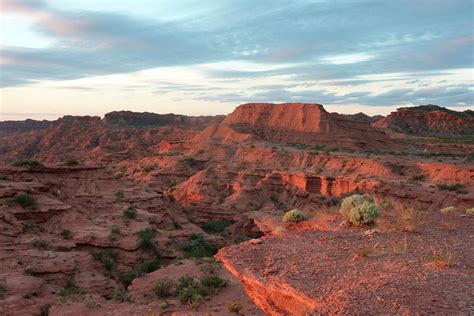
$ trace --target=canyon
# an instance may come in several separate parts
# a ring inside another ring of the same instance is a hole
[[[159,315],[307,315],[330,314],[468,314],[474,309],[474,230],[474,149],[471,112],[457,112],[434,106],[403,108],[385,117],[353,116],[327,112],[321,104],[297,103],[272,104],[251,103],[240,105],[230,115],[193,117],[171,114],[137,113],[126,111],[107,113],[104,118],[88,116],[66,116],[55,121],[0,121],[0,315],[121,315],[136,314]],[[371,195],[380,210],[380,217],[371,225],[354,226],[343,219],[339,211],[341,200],[356,193]],[[305,219],[294,224],[282,221],[285,212],[298,208]],[[178,289],[187,281],[193,296],[185,297]],[[174,293],[168,287],[178,287]]]

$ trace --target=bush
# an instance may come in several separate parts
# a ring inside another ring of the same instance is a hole
[[[106,270],[110,271],[114,269],[117,265],[118,253],[110,250],[99,250],[101,251],[96,251],[91,254],[91,255],[93,259],[101,262],[106,269]]]
[[[470,209],[466,209],[466,214],[469,215],[474,216],[474,208],[468,208]]]
[[[110,241],[114,241],[116,240],[118,235],[120,235],[120,229],[118,227],[114,226],[111,229],[111,231],[109,235],[109,239]]]
[[[453,206],[450,206],[446,207],[440,210],[444,214],[448,214],[457,212],[457,208]]]
[[[241,302],[237,300],[236,301],[232,301],[227,304],[227,310],[230,312],[234,313],[239,314],[243,307]]]
[[[71,158],[69,159],[67,159],[64,164],[67,166],[78,166],[79,164],[80,163],[76,160]]]
[[[348,197],[344,198],[341,204],[340,210],[339,210],[344,219],[348,220],[352,224],[357,226],[367,224],[372,224],[375,220],[380,214],[380,210],[375,204],[374,200],[369,195],[363,195],[355,194]]]
[[[0,175],[0,180],[10,180],[10,177],[6,175]]]
[[[175,285],[173,281],[169,279],[162,279],[164,280],[159,280],[156,284],[153,289],[155,294],[158,298],[166,298],[172,295]]]
[[[212,257],[218,251],[218,247],[213,244],[200,235],[192,235],[190,239],[186,242],[181,245],[180,248],[183,252],[185,258],[189,258],[193,257],[195,258],[208,257]]]
[[[226,286],[227,285],[227,281],[214,274],[210,274],[203,276],[200,281],[201,285],[205,286],[203,287],[214,288],[222,288]]]
[[[17,195],[16,195],[14,199],[15,202],[24,208],[35,208],[37,207],[37,203],[35,198],[32,196],[26,193],[22,193]]]
[[[415,182],[424,181],[427,177],[427,175],[425,174],[416,174],[412,176],[409,179],[410,182]]]
[[[39,249],[42,250],[47,250],[51,249],[51,247],[48,241],[44,240],[40,240],[39,239],[32,241],[32,243],[31,243],[34,247]]]
[[[68,240],[66,239],[71,239],[72,237],[72,233],[71,231],[67,229],[63,229],[61,232],[61,234],[62,238]]]
[[[148,228],[143,229],[138,232],[139,244],[140,248],[144,249],[145,250],[152,250],[156,252],[158,251],[156,246],[154,242],[154,238],[156,237],[156,231],[152,228],[148,227]]]
[[[213,234],[222,232],[227,227],[232,224],[232,222],[224,220],[216,220],[218,221],[209,222],[202,225],[201,227],[206,233]]]
[[[122,218],[125,219],[129,220],[136,219],[137,213],[137,212],[134,206],[128,206],[122,213]]]
[[[124,198],[124,194],[123,191],[117,191],[115,194],[115,196],[119,199],[120,199]]]
[[[138,275],[133,271],[129,271],[122,274],[121,273],[120,279],[122,283],[123,283],[125,287],[128,287],[132,282]]]
[[[297,209],[294,209],[287,212],[283,215],[282,221],[287,224],[296,223],[301,221],[305,219],[305,216],[302,211],[301,211]]]
[[[44,169],[44,165],[41,163],[35,160],[21,160],[16,162],[12,165],[14,166],[26,168],[29,170],[31,170],[40,171]]]
[[[461,184],[448,184],[444,183],[442,184],[438,184],[437,186],[439,190],[452,191],[454,191],[459,194],[467,194],[468,192],[469,191],[465,190],[465,185]]]

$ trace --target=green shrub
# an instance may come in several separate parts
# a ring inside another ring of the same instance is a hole
[[[0,282],[0,299],[1,299],[5,298],[8,291],[7,285],[2,282],[1,284]]]
[[[79,164],[80,163],[76,160],[72,158],[68,159],[67,159],[64,164],[67,166],[78,166]]]
[[[282,221],[287,224],[296,223],[304,220],[305,218],[305,216],[303,212],[297,209],[294,209],[287,212],[283,215]]]
[[[139,263],[135,265],[134,270],[137,275],[138,276],[155,271],[160,268],[160,262],[158,258],[152,258],[154,259],[145,260],[141,260]]]
[[[213,234],[222,232],[227,227],[232,224],[232,222],[224,220],[216,220],[218,221],[209,222],[202,225],[201,227],[206,233]]]
[[[100,250],[92,253],[91,255],[93,259],[101,262],[106,269],[106,270],[110,271],[114,269],[116,267],[118,258],[118,253],[110,250]]]
[[[156,232],[154,228],[149,227],[144,229],[143,229],[138,232],[139,243],[139,247],[145,250],[153,250],[158,256],[158,251],[157,247],[154,242],[154,238],[156,237]]]
[[[427,175],[425,174],[416,174],[412,176],[409,179],[410,182],[415,182],[424,181],[426,179]]]
[[[468,192],[469,191],[465,190],[465,185],[457,183],[458,184],[448,184],[444,183],[442,184],[438,184],[437,186],[439,190],[452,191],[454,191],[459,194],[467,194]]]
[[[45,168],[43,164],[35,160],[21,160],[16,162],[12,165],[19,167],[27,168],[29,170],[40,171],[44,169]]]
[[[72,233],[71,231],[67,229],[63,229],[61,232],[61,234],[62,238],[68,240],[66,239],[71,239],[72,237]]]
[[[244,242],[252,239],[253,238],[248,236],[242,235],[238,235],[240,236],[237,236],[234,240],[235,243],[238,244],[242,242]]]
[[[35,198],[32,196],[26,193],[21,193],[17,195],[16,195],[14,199],[15,202],[24,208],[35,208],[37,207],[37,203]]]
[[[40,240],[39,239],[32,241],[32,243],[31,243],[34,247],[39,249],[42,250],[47,250],[51,249],[51,247],[48,241],[44,240]]]
[[[114,300],[121,303],[124,302],[131,302],[132,300],[132,296],[127,291],[121,290],[115,290],[113,294],[113,300]]]
[[[122,274],[121,273],[120,279],[122,283],[123,283],[125,287],[128,287],[132,282],[138,275],[134,272],[136,271],[129,271]]]
[[[6,175],[0,175],[0,180],[10,180],[10,177]]]
[[[203,276],[200,281],[201,285],[205,287],[212,288],[222,288],[226,286],[227,285],[227,281],[214,274],[209,274],[204,276]]]
[[[351,224],[359,226],[359,225],[370,224],[374,222],[376,218],[380,215],[380,210],[375,204],[371,196],[355,194],[348,197],[344,198],[341,204],[340,210],[339,210],[344,219],[348,220]]]
[[[120,229],[118,227],[114,226],[111,229],[111,231],[108,238],[109,238],[110,241],[114,241],[116,240],[118,235],[120,235]]]
[[[155,294],[158,298],[166,298],[172,295],[175,284],[172,280],[168,279],[162,279],[164,280],[159,280],[156,284],[153,289]]]
[[[115,195],[118,199],[122,199],[124,198],[124,194],[123,191],[117,191],[115,194]]]
[[[207,257],[212,257],[218,251],[218,247],[213,244],[200,235],[192,235],[190,239],[186,242],[181,245],[180,248],[183,252],[185,258],[190,258],[192,257],[196,258]]]
[[[137,212],[134,206],[130,205],[132,206],[127,207],[122,213],[122,218],[128,220],[136,219],[137,213]]]

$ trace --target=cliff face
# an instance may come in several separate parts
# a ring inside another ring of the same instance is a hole
[[[434,105],[428,105],[416,107],[400,108],[386,117],[371,124],[375,127],[383,129],[387,129],[401,133],[422,136],[445,136],[468,135],[474,134],[474,112],[470,111],[458,112]]]
[[[239,106],[220,123],[210,126],[204,131],[203,135],[225,141],[240,141],[248,139],[258,139],[273,142],[327,145],[331,147],[362,148],[384,148],[396,146],[385,134],[373,128],[366,122],[350,120],[341,115],[334,113],[329,113],[319,104],[290,103],[280,104],[262,104],[252,103]]]

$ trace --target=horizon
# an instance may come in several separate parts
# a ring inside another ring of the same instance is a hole
[[[474,40],[472,25],[473,2],[460,0],[450,1],[348,1],[335,3],[331,1],[304,1],[293,3],[282,1],[183,1],[113,1],[4,0],[0,3],[2,24],[0,48],[0,121],[32,119],[37,120],[52,120],[66,115],[101,116],[113,111],[126,111],[197,116],[230,114],[239,104],[251,102],[262,103],[304,102],[322,104],[328,112],[347,114],[387,115],[401,107],[435,104],[457,111],[474,110],[473,68]]]

